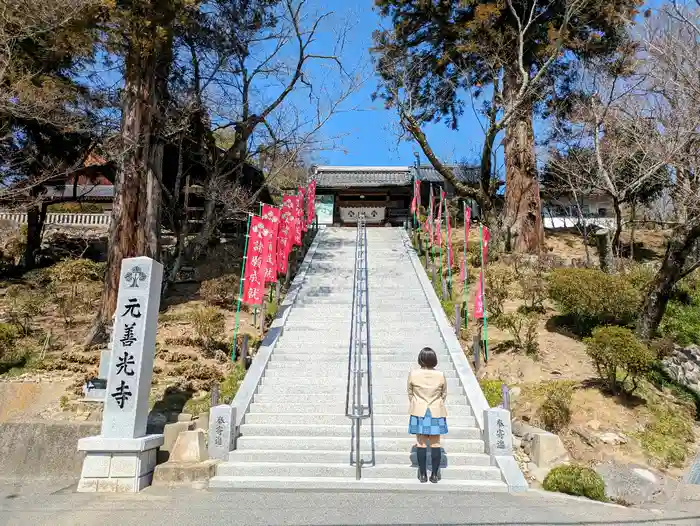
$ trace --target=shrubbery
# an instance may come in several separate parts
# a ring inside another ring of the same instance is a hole
[[[670,301],[660,327],[661,334],[671,339],[676,343],[682,346],[687,346],[693,344],[700,345],[700,303],[685,304],[675,301]]]
[[[485,272],[485,285],[487,293],[487,302],[486,307],[490,318],[497,318],[503,314],[506,300],[513,297],[512,287],[516,279],[515,271],[509,267],[501,265],[489,265]]]
[[[606,384],[612,393],[617,393],[621,387],[625,391],[627,379],[631,382],[631,389],[626,389],[629,393],[633,392],[637,386],[638,379],[649,371],[655,359],[653,352],[644,344],[627,328],[610,326],[593,329],[592,337],[584,339],[586,346],[586,351],[593,361],[600,377]]]
[[[490,407],[498,407],[503,401],[502,388],[503,382],[500,380],[491,380],[483,379],[478,382]]]
[[[608,500],[605,493],[605,484],[600,475],[590,468],[578,465],[563,465],[553,468],[543,481],[543,488],[548,491],[559,492],[571,495],[586,497],[590,499],[604,502]]]
[[[11,323],[21,329],[23,335],[28,336],[32,331],[32,321],[35,317],[44,313],[46,306],[46,299],[43,295],[33,292],[29,288],[19,285],[12,285],[6,289],[5,298],[8,300],[6,304],[6,315]]]
[[[51,267],[47,271],[51,281],[51,296],[53,301],[64,320],[65,325],[69,326],[73,324],[75,315],[89,308],[97,298],[98,290],[94,285],[104,279],[105,265],[86,259],[63,260]]]
[[[682,467],[691,451],[690,445],[695,441],[693,429],[693,417],[681,408],[669,411],[667,407],[665,410],[655,410],[653,420],[645,426],[644,430],[636,435],[642,447],[649,456],[663,467],[673,466]]]
[[[558,433],[564,429],[570,424],[571,418],[571,405],[573,393],[573,386],[567,382],[553,382],[549,388],[544,401],[538,411],[538,417],[545,429],[554,433]]]
[[[213,279],[205,281],[201,284],[200,291],[201,296],[207,304],[227,308],[231,308],[236,300],[240,285],[238,277],[232,274],[229,274]]]
[[[211,307],[201,307],[189,313],[189,319],[193,326],[195,333],[201,342],[204,349],[211,350],[216,348],[223,334],[225,326],[225,319],[223,314],[219,309]]]
[[[0,323],[0,375],[17,366],[23,365],[26,360],[28,355],[26,351],[18,349],[17,345],[20,335],[17,329],[14,325],[5,323]]]
[[[582,334],[589,334],[594,327],[602,325],[628,325],[633,323],[637,315],[641,299],[641,295],[624,276],[607,274],[599,270],[591,269],[565,268],[567,269],[556,269],[549,275],[549,295],[558,305],[562,313],[570,318],[576,330]]]
[[[513,339],[513,345],[517,350],[522,351],[531,356],[535,357],[539,354],[538,332],[539,316],[533,312],[526,314],[519,312],[502,314],[493,320],[494,325],[499,329],[508,331]]]

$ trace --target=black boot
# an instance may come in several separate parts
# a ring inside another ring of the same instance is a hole
[[[423,448],[419,447],[417,450],[417,455],[419,470],[419,479],[421,483],[425,483],[428,481],[427,472],[427,448]]]
[[[430,483],[437,483],[441,478],[439,473],[441,458],[441,447],[433,448],[431,446],[431,455],[432,471],[430,479]]]

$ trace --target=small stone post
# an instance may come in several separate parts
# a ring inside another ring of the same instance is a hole
[[[241,354],[240,356],[242,364],[247,368],[248,358],[249,336],[248,333],[243,336],[243,341],[242,345]]]
[[[224,404],[215,406],[210,409],[209,425],[209,432],[208,453],[210,459],[228,460],[229,452],[233,450],[235,446],[236,430],[236,412],[234,406]]]
[[[456,304],[455,305],[455,334],[459,339],[461,327],[461,319],[460,304],[458,303]]]
[[[510,411],[499,407],[488,409],[484,411],[484,436],[486,444],[486,453],[492,456],[504,456],[513,454],[511,418]]]
[[[215,407],[219,402],[219,386],[216,382],[212,387],[211,394],[211,407]]]
[[[113,329],[113,343],[107,379],[107,393],[105,399],[101,435],[78,440],[78,450],[86,452],[78,488],[78,492],[137,492],[151,484],[157,456],[157,449],[165,442],[162,434],[146,435],[147,418],[149,410],[149,398],[155,353],[155,343],[162,282],[163,265],[147,257],[123,259],[120,274],[116,316]]]
[[[473,352],[473,356],[475,372],[478,372],[480,368],[481,348],[481,339],[479,335],[475,335],[473,338],[472,348]]]

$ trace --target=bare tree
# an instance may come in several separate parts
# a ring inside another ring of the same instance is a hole
[[[331,147],[332,138],[321,137],[322,130],[331,118],[344,109],[345,104],[363,81],[360,67],[346,68],[342,55],[349,25],[336,25],[332,49],[319,47],[318,38],[332,20],[334,12],[312,12],[307,0],[252,1],[243,0],[214,2],[205,20],[199,21],[202,31],[185,33],[181,39],[187,59],[175,66],[184,83],[173,94],[178,106],[177,119],[172,123],[170,136],[187,150],[188,162],[179,164],[174,188],[164,185],[163,192],[169,217],[176,235],[176,247],[167,259],[166,284],[172,282],[184,262],[196,259],[209,243],[222,223],[241,220],[254,206],[263,191],[278,185],[278,179],[296,168],[301,157],[308,152]],[[201,185],[205,203],[199,231],[190,236],[186,199],[182,193],[192,182]],[[245,172],[252,166],[262,169],[265,181],[257,181],[252,187]]]
[[[647,62],[637,59],[636,47],[632,46],[609,61],[596,61],[583,64],[581,82],[575,102],[567,101],[564,120],[555,121],[553,136],[555,143],[549,158],[550,174],[582,195],[600,193],[611,200],[615,217],[615,227],[612,239],[613,251],[620,254],[620,239],[624,223],[623,206],[628,205],[633,212],[640,202],[649,202],[659,195],[669,182],[668,165],[677,152],[687,147],[689,138],[665,134],[662,142],[653,109],[647,100],[648,86]],[[664,144],[663,148],[649,148],[649,144]]]
[[[655,106],[655,117],[659,120],[660,140],[649,147],[665,151],[667,141],[677,141],[676,137],[684,137],[686,147],[676,149],[670,163],[673,169],[673,185],[672,192],[675,208],[678,212],[679,222],[671,232],[663,262],[652,283],[642,308],[637,327],[638,334],[645,339],[654,336],[663,318],[672,290],[681,279],[700,268],[700,112],[697,107],[700,96],[700,5],[697,0],[686,0],[685,2],[677,1],[661,9],[661,16],[650,18],[645,37],[645,49],[653,65],[650,69]]]

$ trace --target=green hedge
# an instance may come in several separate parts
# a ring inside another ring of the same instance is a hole
[[[604,502],[608,500],[605,491],[605,484],[600,475],[590,468],[578,465],[563,465],[552,469],[543,481],[543,488],[548,491],[558,492],[578,496],[586,497],[590,499]]]

